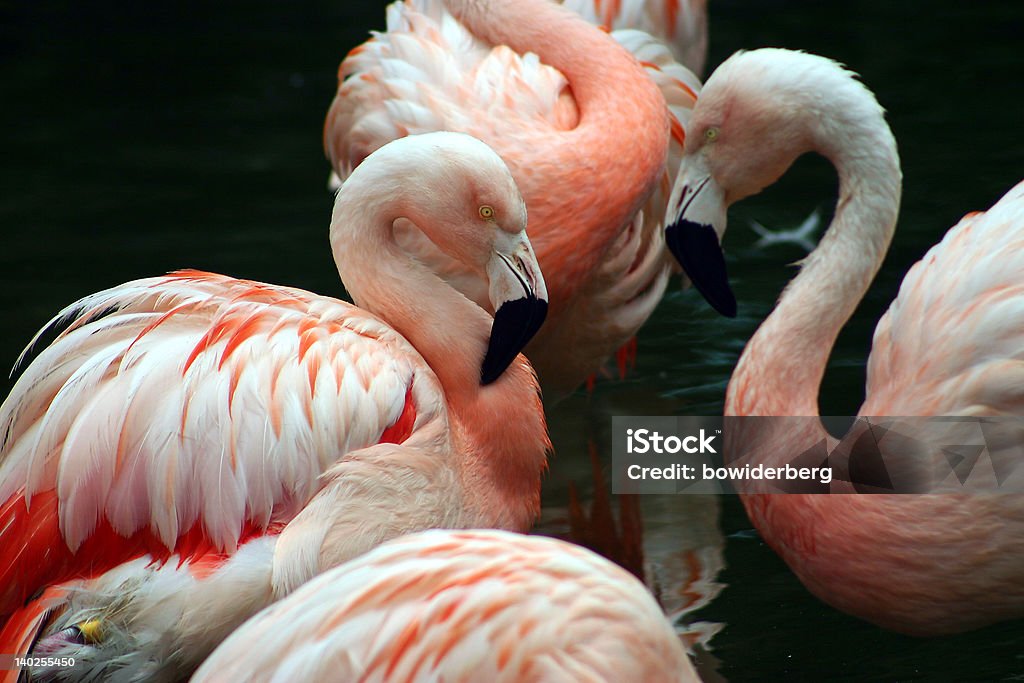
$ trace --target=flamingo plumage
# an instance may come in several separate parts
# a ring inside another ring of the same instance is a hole
[[[583,548],[555,539],[496,531],[428,531],[388,542],[367,554],[314,579],[286,599],[261,612],[232,634],[198,670],[194,681],[384,680],[505,681],[698,681],[679,638],[644,585],[620,567]]]
[[[895,229],[901,192],[901,175],[895,140],[873,95],[845,69],[825,58],[779,50],[760,50],[732,56],[708,80],[692,116],[680,193],[684,205],[675,237],[691,256],[705,245],[704,262],[721,262],[714,236],[723,229],[727,206],[772,184],[802,152],[818,151],[836,166],[840,184],[838,205],[830,227],[745,348],[727,389],[725,413],[730,416],[810,416],[814,418],[754,436],[743,448],[762,451],[769,465],[785,462],[821,442],[836,443],[817,418],[819,386],[836,337],[860,301],[881,264]],[[888,628],[920,636],[953,633],[1024,615],[1024,500],[1017,494],[997,494],[991,490],[927,495],[748,495],[743,502],[756,528],[814,594],[835,607]],[[863,416],[1014,416],[1024,411],[1024,186],[1015,186],[985,214],[969,214],[907,274],[898,296],[877,326],[868,365]],[[729,295],[724,268],[714,267],[689,275],[717,301]]]
[[[526,351],[548,395],[562,394],[575,388],[632,339],[661,298],[676,264],[663,248],[662,228],[684,138],[684,126],[700,85],[694,74],[675,62],[667,46],[636,30],[616,31],[611,38],[556,3],[532,0],[410,0],[389,5],[386,30],[350,52],[339,68],[339,88],[325,121],[324,144],[335,172],[344,179],[372,149],[406,134],[434,130],[459,130],[488,142],[508,163],[530,208],[530,235],[548,282],[552,306],[546,323]],[[468,297],[487,309],[485,289],[479,278],[439,252],[412,230],[401,233],[403,246],[426,261]]]
[[[506,166],[488,146],[463,134],[437,133],[403,139],[380,149],[350,177],[336,198],[329,236],[338,271],[358,306],[301,290],[192,271],[127,283],[85,298],[61,312],[54,321],[71,324],[28,366],[0,410],[0,546],[0,615],[9,616],[39,589],[78,577],[94,576],[144,554],[159,561],[175,554],[179,562],[226,562],[239,547],[262,546],[263,572],[246,590],[203,605],[199,628],[230,629],[273,595],[287,592],[323,568],[352,557],[395,535],[439,526],[529,529],[539,510],[539,487],[549,445],[535,374],[518,352],[543,320],[547,292],[525,231],[527,210]],[[493,319],[396,246],[392,232],[395,221],[411,221],[447,251],[485,273],[496,314]]]
[[[613,31],[623,29],[635,29],[648,34],[671,49],[676,61],[698,76],[703,73],[707,53],[708,37],[707,0],[564,0],[563,4],[582,16],[592,23]]]

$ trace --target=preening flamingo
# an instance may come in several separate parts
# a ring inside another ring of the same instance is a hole
[[[894,232],[902,187],[896,144],[875,98],[847,70],[824,58],[781,50],[759,50],[732,56],[709,78],[693,113],[681,183],[682,219],[672,229],[690,257],[705,248],[703,263],[721,263],[715,236],[721,232],[727,206],[774,182],[800,153],[817,151],[832,161],[838,172],[841,192],[832,224],[745,349],[726,391],[726,416],[817,416],[820,384],[834,342],[880,266]],[[815,595],[837,608],[897,631],[923,635],[953,633],[1024,614],[1024,497],[989,494],[882,495],[746,495],[744,505],[762,535]],[[877,327],[868,364],[866,399],[859,413],[866,416],[1023,415],[1024,406],[1024,185],[1018,185],[985,214],[969,214],[907,274],[898,296]],[[806,430],[790,429],[764,450],[769,458],[791,459],[830,436],[815,418]],[[730,297],[723,268],[692,269],[690,276],[719,302]]]
[[[669,47],[677,61],[695,74],[701,75],[705,65],[708,41],[707,0],[564,0],[563,4],[593,23],[612,30],[635,29],[648,34]]]
[[[365,555],[314,579],[290,596],[255,616],[229,637],[200,668],[193,681],[378,680],[423,680],[508,682],[551,681],[698,681],[678,636],[642,583],[625,570],[581,547],[553,539],[494,531],[428,531],[388,542]]]
[[[191,271],[131,282],[88,297],[63,310],[50,325],[71,324],[29,365],[0,410],[0,548],[0,615],[9,616],[41,587],[97,574],[143,554],[204,564],[208,574],[242,544],[241,572],[225,578],[234,587],[170,595],[171,633],[142,632],[151,647],[174,655],[166,667],[187,671],[235,625],[272,599],[326,568],[403,533],[433,527],[498,527],[525,531],[539,512],[539,487],[549,445],[535,374],[518,352],[543,320],[547,291],[525,232],[527,211],[507,167],[487,145],[462,134],[440,133],[406,138],[381,148],[352,174],[337,196],[329,236],[344,284],[360,307],[305,291]],[[392,232],[395,221],[410,221],[452,256],[487,274],[495,320],[397,247]],[[31,608],[8,624],[0,652],[21,636],[39,609]],[[142,665],[154,653],[139,646]]]
[[[547,0],[410,0],[389,6],[386,31],[352,50],[339,67],[340,87],[325,121],[324,143],[334,169],[344,179],[372,149],[406,134],[434,130],[459,130],[488,142],[508,163],[530,209],[530,235],[552,296],[548,321],[526,351],[547,393],[571,391],[632,338],[661,298],[675,263],[663,248],[663,226],[667,203],[682,147],[684,125],[700,84],[694,75],[674,62],[667,48],[638,30],[616,32],[620,45],[570,11]],[[401,233],[403,247],[416,254],[472,300],[488,309],[485,283],[410,229]]]

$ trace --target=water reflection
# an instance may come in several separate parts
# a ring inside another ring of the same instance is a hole
[[[713,648],[712,639],[725,625],[695,617],[694,613],[710,604],[725,586],[716,580],[724,565],[724,539],[719,528],[720,498],[715,496],[690,495],[668,496],[646,495],[614,495],[609,492],[607,473],[609,459],[600,455],[592,441],[589,446],[590,474],[579,482],[569,481],[568,506],[546,504],[536,531],[577,542],[613,560],[644,581],[661,605],[691,652],[710,659],[707,655]],[[592,492],[585,498],[579,494],[581,488]],[[701,670],[711,666],[706,661]]]

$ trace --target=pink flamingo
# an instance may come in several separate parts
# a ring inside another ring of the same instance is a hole
[[[615,33],[632,54],[575,14],[547,0],[496,0],[484,3],[467,0],[407,0],[388,7],[387,31],[351,51],[339,68],[340,88],[326,118],[323,142],[336,173],[344,179],[372,149],[406,134],[434,130],[459,130],[486,141],[508,162],[530,208],[530,237],[547,278],[552,305],[547,322],[526,351],[548,394],[572,390],[630,341],[661,298],[675,264],[664,248],[663,227],[669,193],[682,150],[684,124],[700,84],[694,75],[675,62],[666,47],[638,30]],[[473,273],[442,254],[413,229],[399,233],[404,248],[418,255],[469,298],[488,309],[485,284]]]
[[[676,60],[698,76],[704,72],[708,41],[707,0],[564,0],[563,4],[594,24],[611,30],[634,29],[644,32],[670,47]]]
[[[240,546],[250,549],[231,565],[242,572],[193,596],[180,592],[174,610],[197,610],[171,627],[182,660],[201,654],[262,605],[318,572],[402,533],[432,527],[497,527],[526,531],[539,513],[539,486],[549,444],[534,372],[518,352],[544,317],[546,288],[525,232],[527,211],[507,167],[488,146],[463,134],[441,133],[406,138],[383,147],[352,175],[338,194],[331,224],[331,244],[340,275],[359,307],[309,292],[193,271],[131,282],[85,298],[61,312],[52,324],[73,321],[27,369],[0,410],[0,547],[0,614],[10,615],[41,587],[105,571],[143,554],[217,567]],[[399,249],[391,233],[397,220],[412,221],[446,251],[485,273],[496,314],[493,319]],[[39,624],[39,607],[29,607],[0,638],[0,652]]]
[[[388,542],[367,554],[315,578],[292,595],[256,615],[231,635],[200,668],[193,681],[252,680],[423,680],[508,682],[551,681],[699,681],[678,637],[643,584],[620,567],[583,548],[554,539],[495,531],[428,531]]]
[[[687,271],[715,300],[730,296],[715,235],[721,232],[727,206],[772,184],[802,152],[817,151],[833,162],[840,178],[840,195],[832,225],[745,348],[727,389],[726,416],[817,416],[820,384],[834,341],[880,267],[896,226],[902,178],[895,143],[875,97],[848,72],[825,58],[779,50],[760,50],[732,56],[709,78],[692,116],[680,193],[684,206],[672,240],[687,258],[704,258]],[[757,495],[744,497],[744,506],[762,535],[814,594],[837,608],[888,628],[919,635],[953,633],[1024,614],[1024,497],[989,493],[965,495]],[[907,274],[897,298],[878,325],[868,366],[866,399],[859,413],[869,416],[1024,415],[1024,185],[1018,185],[985,214],[969,214]],[[825,439],[835,442],[816,418],[756,445],[785,462]]]

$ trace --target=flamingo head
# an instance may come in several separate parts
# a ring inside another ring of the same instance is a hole
[[[140,634],[133,633],[127,626],[135,609],[136,599],[149,571],[143,561],[134,561],[85,584],[74,586],[61,602],[52,606],[31,649],[31,655],[41,661],[31,669],[31,681],[105,680],[121,671],[136,670],[141,662],[149,662],[142,654],[145,649],[140,642]],[[67,663],[72,660],[74,664],[70,669]]]
[[[42,660],[65,661],[74,660],[78,668],[75,674],[84,674],[101,676],[109,672],[105,666],[107,657],[100,654],[100,643],[103,637],[100,620],[94,618],[64,625],[67,620],[57,615],[56,620],[63,626],[58,630],[42,637],[37,641],[32,650],[32,656]],[[51,666],[41,665],[33,669],[31,681],[58,681],[68,674],[64,666],[55,665]],[[97,658],[103,663],[97,663]]]
[[[736,313],[736,301],[730,287],[720,241],[725,231],[727,208],[733,203],[759,192],[779,179],[801,154],[817,150],[835,163],[851,133],[875,125],[882,112],[871,93],[838,63],[822,57],[784,49],[762,49],[734,54],[710,76],[700,94],[687,127],[684,155],[670,202],[671,213],[666,223],[666,243],[699,291],[717,311],[732,318]]]
[[[494,316],[487,347],[481,366],[481,384],[486,385],[497,380],[541,327],[547,314],[548,296],[543,275],[526,231],[527,215],[526,205],[508,168],[500,156],[484,143],[470,136],[458,133],[442,132],[412,136],[390,143],[387,147],[403,144],[413,147],[404,157],[404,163],[420,170],[421,192],[402,207],[401,212],[429,237],[439,249],[467,266],[488,282],[488,293]]]

